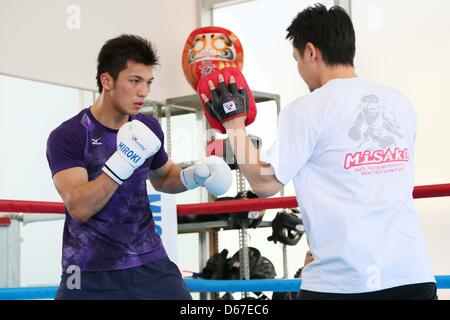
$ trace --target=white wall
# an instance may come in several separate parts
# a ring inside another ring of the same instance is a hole
[[[450,183],[450,128],[448,124],[450,119],[450,103],[448,97],[450,82],[448,76],[450,72],[450,2],[446,0],[416,1],[400,0],[358,0],[352,2],[352,11],[357,37],[356,65],[358,74],[400,89],[407,95],[415,106],[418,118],[418,128],[416,148],[416,185]],[[450,274],[450,254],[447,248],[450,238],[448,231],[450,227],[450,197],[438,199],[416,200],[426,238],[430,251],[434,274]]]
[[[132,33],[148,38],[155,44],[161,59],[161,67],[156,70],[154,84],[149,98],[156,100],[162,100],[169,97],[190,94],[192,90],[184,78],[181,63],[181,53],[188,35],[196,26],[196,0],[175,1],[145,0],[114,1],[102,0],[40,0],[36,1],[20,0],[1,0],[0,5],[0,73],[83,88],[96,89],[96,59],[99,51],[104,42],[123,33]]]
[[[61,201],[53,185],[45,154],[47,138],[51,130],[61,123],[63,119],[68,119],[80,111],[78,90],[8,77],[0,76],[0,127],[5,134],[0,135],[0,199],[9,199],[43,201]],[[51,221],[21,225],[21,285],[38,284],[44,285],[57,283],[60,275],[60,263],[62,239],[63,221]]]

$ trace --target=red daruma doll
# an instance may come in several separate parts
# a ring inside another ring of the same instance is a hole
[[[218,75],[220,74],[225,78],[224,82],[228,85],[231,77],[235,77],[236,89],[241,93],[244,100],[243,108],[237,116],[241,116],[244,112],[246,116],[245,124],[248,125],[254,121],[256,116],[256,105],[251,91],[241,71],[243,66],[243,51],[241,43],[234,33],[224,28],[218,27],[210,26],[196,29],[189,35],[184,48],[182,58],[182,66],[186,78],[194,90],[198,92],[199,98],[203,93],[211,100],[211,93],[208,86],[208,81],[212,81],[216,89],[218,86]],[[227,120],[220,119],[206,106],[204,101],[200,99],[206,117],[212,128],[222,133],[226,132],[222,122]],[[230,102],[223,104],[225,113],[237,112],[237,109]],[[231,116],[226,117],[231,120]]]
[[[204,76],[227,67],[232,67],[242,70],[243,64],[243,51],[241,43],[235,34],[225,28],[210,26],[196,29],[192,31],[187,40],[183,50],[182,59],[182,65],[185,76],[187,80],[196,92],[199,80]]]

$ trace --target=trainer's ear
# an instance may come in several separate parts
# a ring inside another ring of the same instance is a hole
[[[111,75],[107,72],[100,74],[100,80],[104,91],[105,90],[111,90],[113,87],[113,79]]]
[[[308,42],[305,47],[305,49],[303,53],[303,59],[307,62],[311,63],[317,61],[318,58],[321,57],[320,52],[317,47],[313,44],[309,42]]]

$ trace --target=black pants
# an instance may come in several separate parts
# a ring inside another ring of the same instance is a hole
[[[300,291],[297,298],[299,300],[438,300],[436,283],[419,283],[421,284],[416,284],[401,286],[373,292],[354,294],[348,294],[326,293],[303,290]]]
[[[90,272],[81,272],[80,289],[69,289],[67,285],[68,281],[68,276],[64,274],[55,298],[57,300],[127,300],[131,299],[136,300],[192,300],[190,293],[183,280],[177,266],[168,257],[163,259],[151,262],[135,268],[112,271]]]

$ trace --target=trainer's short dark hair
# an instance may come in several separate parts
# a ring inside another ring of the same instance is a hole
[[[109,40],[102,47],[98,56],[97,74],[96,78],[99,91],[101,93],[103,88],[101,83],[100,76],[103,73],[108,72],[114,80],[116,80],[120,72],[126,68],[129,60],[151,66],[158,65],[159,61],[156,51],[148,40],[135,35],[130,35],[124,34],[120,36]]]
[[[298,13],[287,30],[288,33],[286,38],[292,41],[293,46],[299,50],[301,55],[303,56],[306,45],[309,41],[321,51],[325,63],[330,66],[337,65],[354,65],[355,47],[355,31],[350,17],[344,9],[338,6],[335,6],[328,10],[323,4],[315,4]]]

